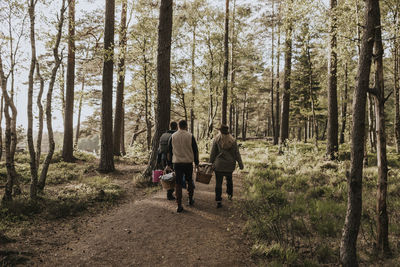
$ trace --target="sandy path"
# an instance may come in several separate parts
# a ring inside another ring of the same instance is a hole
[[[140,201],[130,201],[111,210],[107,213],[91,218],[79,231],[79,237],[67,241],[62,246],[37,257],[32,264],[50,266],[168,266],[250,266],[254,264],[249,254],[249,246],[242,229],[244,223],[235,207],[235,199],[240,198],[240,182],[236,176],[234,180],[235,192],[234,201],[224,201],[223,209],[216,209],[214,198],[214,183],[207,185],[196,183],[195,198],[195,205],[191,207],[184,205],[185,211],[181,214],[176,213],[176,201],[167,201],[165,191],[158,192]],[[187,203],[186,191],[184,191],[183,203]]]

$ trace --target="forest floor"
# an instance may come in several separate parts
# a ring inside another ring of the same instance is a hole
[[[251,242],[243,233],[245,219],[241,217],[238,203],[241,197],[241,176],[235,176],[235,195],[233,201],[224,201],[223,209],[216,209],[214,198],[214,187],[215,179],[208,185],[196,183],[195,198],[195,206],[184,205],[185,211],[181,214],[176,213],[176,202],[166,200],[166,192],[158,187],[142,188],[135,183],[133,177],[143,166],[120,165],[116,166],[119,172],[109,177],[125,191],[124,197],[117,204],[102,210],[97,209],[60,219],[52,220],[39,220],[12,238],[13,240],[0,248],[0,266],[23,264],[38,266],[189,266],[250,266],[255,265],[250,254]],[[187,197],[184,191],[183,203],[187,203]]]

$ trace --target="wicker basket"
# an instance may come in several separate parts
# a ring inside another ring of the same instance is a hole
[[[161,180],[161,182],[163,189],[167,190],[174,189],[175,187],[175,180],[171,181],[167,181]]]
[[[205,184],[209,184],[211,180],[213,172],[213,168],[212,164],[208,163],[204,164],[200,164],[196,173],[196,181]]]
[[[172,173],[168,173],[170,174],[167,174],[163,176],[161,176],[161,181],[162,187],[166,190],[174,189],[175,187],[175,180],[176,180],[174,173],[173,175],[174,177],[171,179],[165,179],[166,176],[172,175]]]

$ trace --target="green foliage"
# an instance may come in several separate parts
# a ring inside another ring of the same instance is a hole
[[[147,163],[148,158],[149,154],[147,150],[147,147],[145,143],[141,142],[134,142],[132,146],[128,147],[126,151],[127,154],[123,157],[126,159],[130,159],[128,160],[132,161],[132,164],[143,164]]]
[[[81,178],[81,181],[68,184],[61,188],[57,187],[46,190],[36,201],[32,201],[27,194],[23,194],[14,198],[13,202],[3,203],[0,207],[0,229],[5,228],[9,225],[14,224],[19,224],[25,221],[32,221],[38,214],[43,219],[57,219],[71,216],[75,216],[88,209],[94,206],[96,202],[102,202],[112,204],[122,196],[123,192],[119,186],[113,183],[111,179],[107,177],[95,176],[96,177]]]
[[[349,168],[349,160],[335,161],[325,161],[325,151],[317,151],[312,144],[301,144],[294,142],[290,142],[283,155],[278,155],[276,147],[271,146],[264,142],[250,141],[243,144],[243,153],[246,166],[249,170],[245,178],[245,201],[241,204],[247,217],[247,231],[254,238],[253,254],[269,264],[268,266],[296,265],[307,266],[332,265],[338,264],[340,238],[346,212],[347,188],[346,173]],[[360,231],[360,251],[364,261],[375,261],[371,253],[376,235],[375,211],[376,201],[375,195],[376,186],[377,168],[375,166],[364,169],[363,202],[363,213]],[[388,207],[390,219],[390,239],[396,244],[396,237],[400,231],[400,179],[399,170],[394,163],[389,173],[388,200]],[[340,150],[338,155],[344,155],[349,151]],[[396,158],[395,154],[388,157]],[[348,149],[349,145],[343,148]]]

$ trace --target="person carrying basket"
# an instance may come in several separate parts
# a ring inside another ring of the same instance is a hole
[[[189,198],[188,204],[191,206],[194,204],[194,185],[192,176],[193,172],[193,161],[195,164],[197,170],[199,164],[199,160],[198,149],[196,141],[193,135],[187,131],[187,122],[184,120],[180,120],[178,124],[179,130],[173,134],[169,140],[168,165],[172,168],[172,163],[176,176],[176,182],[175,191],[178,208],[177,209],[178,214],[183,211],[182,202],[182,194],[183,176],[185,176],[186,181],[188,190]]]
[[[232,174],[236,166],[236,162],[238,162],[240,169],[244,168],[243,164],[237,143],[234,137],[229,133],[229,129],[227,125],[222,125],[219,129],[220,133],[217,135],[213,141],[213,143],[209,162],[213,164],[215,172],[216,178],[215,195],[215,199],[217,202],[217,208],[222,208],[222,187],[223,177],[226,177],[228,199],[231,200],[233,195],[233,187]]]
[[[168,147],[169,141],[172,135],[172,134],[176,132],[178,127],[176,122],[173,120],[170,124],[170,130],[169,130],[161,135],[159,145],[157,157],[157,167],[158,167],[164,170],[167,166],[167,161]],[[175,198],[173,195],[174,189],[168,189],[167,192],[167,199],[170,200],[175,200]]]

